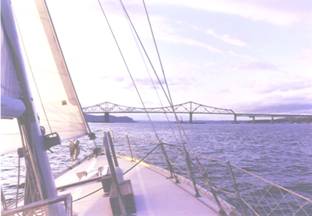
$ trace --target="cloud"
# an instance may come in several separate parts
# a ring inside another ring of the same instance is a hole
[[[222,41],[226,43],[234,46],[243,47],[247,46],[246,42],[243,41],[239,39],[229,35],[225,34],[220,34],[216,33],[214,30],[211,29],[209,29],[205,31],[205,34],[209,35]]]
[[[268,87],[267,88],[262,90],[261,93],[268,93],[277,92],[282,92],[295,91],[304,90],[308,88],[310,89],[312,86],[312,82],[300,80],[301,81],[298,81],[279,83],[277,85],[273,85]]]
[[[284,26],[291,25],[299,21],[305,20],[311,18],[311,14],[312,8],[311,1],[306,0],[301,0],[300,2],[291,0],[283,0],[271,1],[267,0],[261,1],[227,0],[208,0],[204,1],[200,0],[195,0],[191,1],[185,0],[173,0],[169,1],[165,0],[152,0],[151,2],[155,4],[164,4],[178,6],[188,7],[193,9],[225,14],[238,16],[255,21],[261,21],[269,23],[275,25],[279,25]]]
[[[207,43],[195,40],[191,38],[181,36],[176,34],[170,33],[164,33],[164,32],[158,36],[160,40],[172,43],[185,45],[190,46],[194,46],[208,50],[210,52],[222,54],[224,51],[211,45]]]
[[[239,69],[248,70],[271,71],[279,71],[279,68],[275,65],[271,63],[267,62],[263,62],[257,61],[259,62],[252,62],[239,66]]]
[[[230,56],[236,57],[242,59],[244,59],[250,61],[255,61],[256,59],[256,58],[249,55],[244,54],[235,52],[233,50],[229,50],[228,52],[227,50],[227,54],[232,55]]]
[[[260,106],[259,108],[259,106],[255,109],[251,110],[254,112],[269,113],[291,113],[304,114],[302,113],[308,114],[312,114],[312,103],[285,103],[283,104],[275,104]]]

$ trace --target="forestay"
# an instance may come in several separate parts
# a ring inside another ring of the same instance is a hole
[[[57,132],[60,136],[62,140],[81,136],[90,132],[86,123],[71,79],[68,70],[62,51],[59,45],[49,13],[44,0],[36,0],[36,6],[31,2],[24,4],[24,8],[20,8],[16,7],[16,15],[18,26],[25,52],[24,54],[27,59],[38,98],[41,103],[39,107],[43,108],[40,113],[40,124],[45,127],[46,133]]]

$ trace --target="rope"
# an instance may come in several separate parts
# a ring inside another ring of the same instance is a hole
[[[20,179],[20,158],[18,155],[18,168],[17,181],[17,185],[16,196],[16,200],[15,207],[17,208],[19,198],[18,200],[18,197],[19,193]]]
[[[150,154],[154,152],[161,144],[158,144],[150,151],[141,159],[133,166],[131,167],[122,174],[125,175],[134,168],[147,158]]]
[[[96,190],[91,192],[87,194],[72,201],[72,202],[76,202],[89,196],[96,193],[97,192],[103,189],[102,188],[101,186],[100,188],[96,189]]]

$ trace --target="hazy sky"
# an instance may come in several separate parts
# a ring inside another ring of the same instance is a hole
[[[281,112],[312,112],[312,0],[201,0],[146,0],[147,5],[174,102],[179,103],[191,100],[204,104],[234,109],[238,111]],[[47,0],[48,4],[70,71],[83,106],[109,101],[126,105],[141,106],[138,97],[122,62],[99,6],[97,0]],[[103,5],[141,93],[147,106],[161,106],[147,71],[156,80],[150,67],[145,65],[138,50],[128,22],[117,0],[101,0]],[[129,0],[125,2],[128,10],[157,71],[161,72],[141,0]],[[163,94],[159,91],[162,102],[166,104]]]

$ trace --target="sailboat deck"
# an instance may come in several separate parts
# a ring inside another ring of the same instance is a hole
[[[141,163],[124,176],[124,179],[130,179],[132,184],[137,211],[136,215],[218,215],[219,209],[215,203],[211,195],[207,193],[199,198],[195,198],[193,190],[186,179],[179,178],[183,180],[177,185],[172,179],[167,179],[168,172],[157,167],[145,163]],[[88,184],[77,186],[59,193],[71,193],[73,197],[73,209],[74,215],[113,215],[111,210],[108,196],[105,196],[102,189],[91,195],[77,201],[74,201],[101,187],[101,182],[94,182]],[[56,186],[61,186],[79,181],[77,173],[88,174],[80,179],[80,181],[95,177],[99,167],[106,167],[107,163],[105,155],[99,157],[90,159],[85,161],[56,179]],[[119,157],[119,165],[122,170],[126,170],[135,164],[129,158],[123,157]],[[228,213],[234,210],[226,203],[222,201],[222,204]]]

